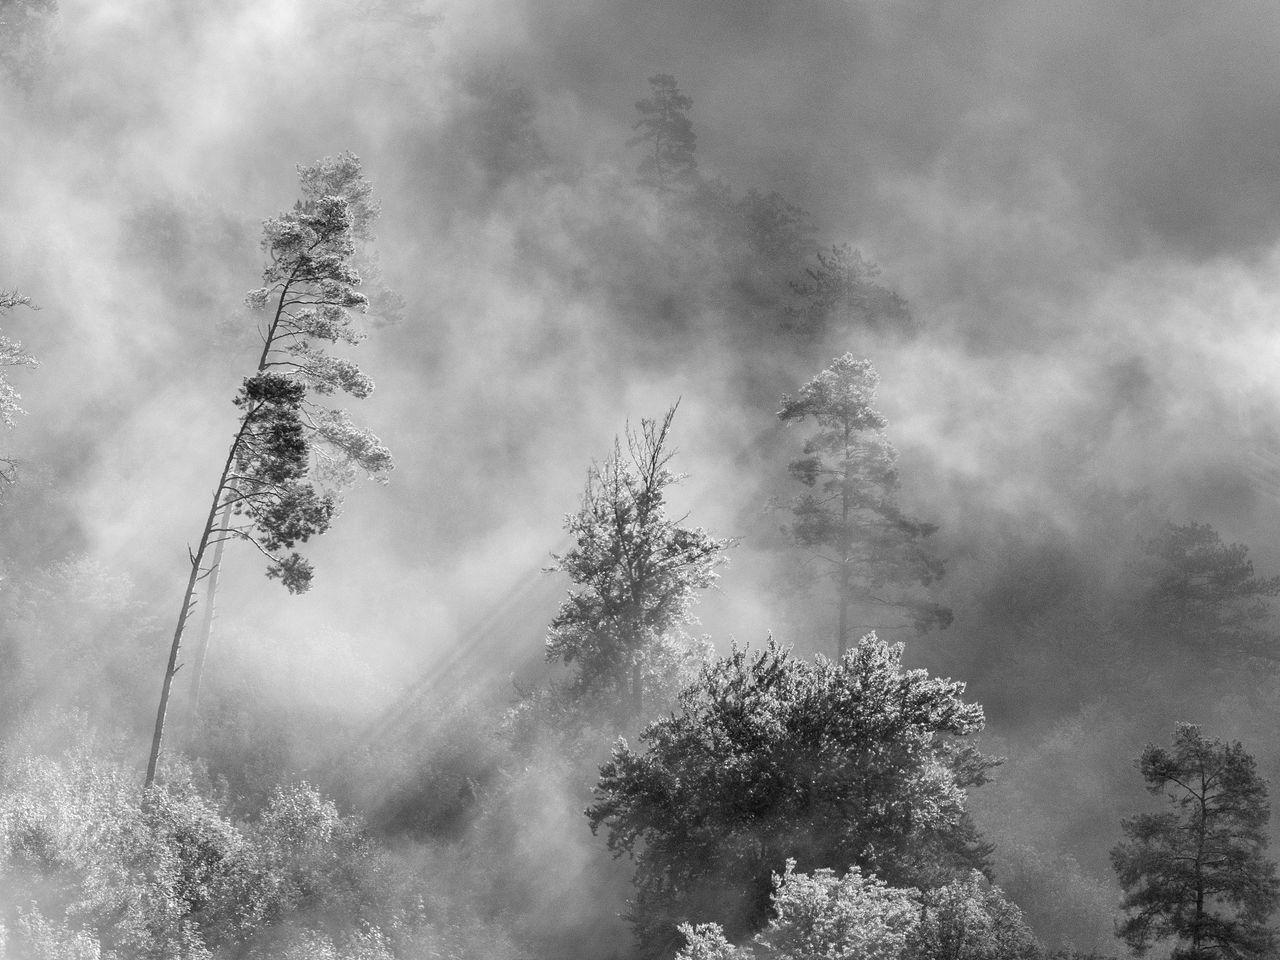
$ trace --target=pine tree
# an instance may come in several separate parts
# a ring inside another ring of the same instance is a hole
[[[806,280],[789,284],[798,301],[787,312],[786,326],[816,341],[822,341],[831,333],[847,336],[859,328],[875,332],[894,332],[908,334],[915,330],[915,323],[904,298],[878,281],[880,267],[846,243],[816,252],[817,264],[805,269]]]
[[[879,378],[870,361],[847,354],[834,360],[831,366],[802,386],[797,396],[784,396],[778,416],[785,424],[814,419],[819,429],[804,442],[804,457],[789,464],[792,476],[815,492],[797,498],[791,507],[794,520],[788,531],[792,540],[818,561],[828,565],[836,588],[836,651],[841,655],[848,648],[853,628],[851,610],[892,608],[904,612],[917,631],[950,624],[951,610],[911,595],[906,589],[913,585],[928,586],[943,576],[944,566],[925,546],[937,526],[908,517],[898,506],[897,453],[884,434],[886,419],[872,407]],[[856,626],[867,629],[885,624],[867,623]]]
[[[1223,543],[1217,531],[1206,523],[1168,524],[1161,533],[1147,544],[1147,558],[1151,566],[1151,584],[1145,612],[1147,625],[1158,631],[1155,641],[1167,650],[1170,643],[1200,657],[1202,664],[1246,666],[1251,658],[1277,659],[1276,635],[1267,629],[1271,618],[1271,600],[1280,595],[1280,576],[1258,577],[1244,545]]]
[[[1178,960],[1207,960],[1212,957],[1260,957],[1272,955],[1276,940],[1266,924],[1280,894],[1275,864],[1265,858],[1269,812],[1266,782],[1258,776],[1253,758],[1241,746],[1203,737],[1196,725],[1178,723],[1171,750],[1149,744],[1137,762],[1151,794],[1165,794],[1170,809],[1165,813],[1139,815],[1121,822],[1127,839],[1112,850],[1111,859],[1125,893],[1122,907],[1128,915],[1118,932],[1135,951],[1144,952],[1155,941],[1173,937],[1180,943],[1173,955]]]
[[[675,78],[666,74],[657,74],[648,79],[653,96],[635,103],[641,117],[632,127],[640,133],[627,142],[629,146],[646,145],[646,153],[638,168],[642,182],[662,193],[679,186],[689,186],[695,182],[697,174],[696,162],[694,154],[696,139],[687,111],[692,107],[692,98],[680,93]]]
[[[369,299],[356,289],[362,282],[356,267],[357,241],[368,240],[377,209],[356,157],[348,154],[298,168],[302,196],[291,211],[264,222],[263,248],[268,257],[263,286],[247,294],[248,305],[268,313],[261,330],[263,345],[254,374],[246,378],[233,402],[239,411],[239,424],[223,464],[197,547],[189,553],[190,569],[162,685],[146,779],[147,787],[153,782],[161,749],[171,685],[177,672],[184,631],[195,604],[198,583],[216,573],[221,551],[210,565],[205,557],[230,539],[247,542],[267,558],[267,576],[279,580],[293,594],[310,588],[313,567],[294,547],[327,529],[340,503],[340,490],[361,471],[377,477],[391,468],[390,453],[373,434],[356,426],[346,412],[324,406],[315,399],[341,391],[358,398],[368,396],[374,385],[353,361],[326,352],[321,343],[357,344],[364,336],[355,326],[353,312],[365,311]]]

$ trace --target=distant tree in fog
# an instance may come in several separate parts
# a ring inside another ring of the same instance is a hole
[[[3,372],[3,368],[22,366],[36,366],[36,360],[22,349],[21,344],[0,334],[0,422],[6,427],[13,427],[15,414],[23,412],[18,402],[22,399]],[[0,315],[17,306],[31,306],[30,298],[22,296],[15,290],[8,291],[0,290]],[[0,456],[0,480],[11,482],[15,479],[15,462]]]
[[[965,808],[967,790],[985,782],[993,761],[962,740],[984,727],[982,707],[962,700],[964,684],[901,668],[901,648],[870,635],[838,661],[805,662],[773,643],[757,653],[740,649],[704,668],[699,680],[682,692],[676,712],[647,726],[641,738],[649,747],[641,754],[621,740],[603,767],[588,814],[593,830],[607,827],[609,849],[634,859],[636,892],[629,915],[645,956],[669,955],[675,948],[677,924],[715,922],[734,940],[761,928],[769,916],[773,879],[793,859],[800,870],[859,868],[897,886],[934,887],[985,867],[990,848],[980,841]]]
[[[1275,863],[1265,858],[1269,812],[1266,783],[1257,773],[1254,759],[1238,744],[1203,737],[1197,725],[1177,724],[1172,750],[1148,744],[1137,762],[1151,794],[1165,794],[1169,809],[1164,813],[1138,815],[1121,823],[1126,839],[1112,850],[1111,859],[1125,893],[1122,908],[1127,915],[1118,932],[1137,953],[1145,952],[1154,942],[1173,938],[1179,945],[1172,955],[1180,960],[1206,960],[1218,957],[1261,957],[1274,955],[1275,939],[1266,922],[1280,895]]]
[[[315,400],[341,391],[358,398],[370,395],[374,385],[355,363],[320,347],[324,343],[355,345],[364,335],[355,325],[353,312],[364,312],[368,304],[356,266],[357,241],[368,240],[377,209],[356,157],[347,154],[298,169],[302,196],[291,211],[265,221],[263,247],[268,257],[263,286],[248,293],[248,305],[266,312],[260,328],[263,343],[254,374],[245,378],[234,402],[240,412],[239,425],[223,463],[197,547],[189,552],[190,568],[163,682],[145,783],[152,784],[161,748],[167,706],[184,634],[200,580],[216,576],[223,542],[240,539],[256,548],[268,561],[268,576],[280,580],[292,594],[309,589],[313,567],[294,547],[327,529],[340,501],[340,490],[362,472],[378,478],[391,468],[391,454],[375,436],[354,424],[345,411],[331,408]]]
[[[444,18],[429,0],[340,0],[335,8],[325,12],[340,26],[344,19],[355,27],[356,35],[351,38],[349,33],[334,33],[347,42],[342,52],[353,79],[388,86],[411,85],[428,65],[432,49],[430,34]]]
[[[910,333],[916,325],[904,299],[895,292],[877,281],[881,268],[847,243],[816,252],[816,265],[806,268],[806,280],[789,284],[798,301],[787,310],[786,327],[819,341],[831,333],[842,334],[861,329],[877,332]]]
[[[851,611],[897,610],[919,631],[951,623],[951,610],[910,594],[911,586],[928,586],[943,576],[943,564],[929,550],[926,542],[937,526],[906,516],[898,505],[897,453],[884,434],[886,419],[872,407],[879,378],[870,361],[845,354],[807,383],[793,396],[784,396],[778,416],[785,424],[813,420],[818,429],[804,442],[804,456],[788,465],[792,476],[813,491],[792,501],[793,523],[786,529],[793,542],[828,569],[836,589],[836,653],[844,654],[854,629],[887,628],[886,623],[853,624]]]
[[[566,693],[574,704],[608,705],[623,717],[641,717],[646,695],[661,692],[679,672],[689,647],[682,628],[693,620],[691,609],[698,591],[711,587],[730,541],[712,537],[704,529],[687,527],[668,515],[665,490],[682,478],[667,467],[673,455],[667,444],[676,409],[673,405],[662,421],[643,419],[639,435],[627,430],[625,452],[619,440],[605,464],[591,467],[580,511],[566,518],[566,528],[574,542],[566,554],[555,556],[556,567],[567,573],[575,585],[551,623],[546,644],[546,658],[576,667],[576,674]]]
[[[499,186],[509,179],[543,168],[551,161],[535,126],[535,99],[527,88],[518,84],[507,71],[476,69],[467,76],[463,87],[474,103],[464,129],[472,156],[485,173],[490,186]]]
[[[652,93],[651,97],[638,101],[635,106],[642,116],[632,127],[640,133],[628,141],[629,146],[643,145],[646,152],[637,169],[642,182],[662,192],[678,186],[689,186],[696,180],[695,135],[687,112],[692,106],[692,99],[679,91],[675,77],[659,73],[649,78]]]
[[[1147,626],[1157,632],[1156,642],[1163,645],[1171,641],[1184,649],[1197,652],[1205,665],[1242,666],[1251,658],[1280,659],[1276,634],[1268,629],[1271,619],[1271,600],[1280,595],[1280,576],[1256,577],[1246,545],[1225,543],[1211,525],[1194,522],[1180,525],[1170,524],[1147,544],[1151,586],[1147,595]]]

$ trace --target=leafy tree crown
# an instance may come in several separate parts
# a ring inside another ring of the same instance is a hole
[[[631,915],[641,941],[660,952],[678,921],[716,918],[732,936],[759,927],[767,914],[772,877],[793,857],[803,869],[859,867],[894,883],[931,884],[985,865],[988,848],[979,841],[965,810],[967,789],[983,783],[993,762],[962,741],[984,725],[982,707],[962,700],[964,684],[901,668],[901,646],[885,644],[872,634],[838,660],[802,661],[774,643],[755,653],[740,649],[706,667],[698,681],[681,694],[678,711],[646,728],[644,754],[621,740],[602,769],[594,804],[586,811],[594,831],[606,827],[611,851],[635,859],[637,892]]]
[[[666,489],[683,478],[668,467],[673,454],[667,446],[676,407],[661,421],[643,420],[640,433],[626,432],[626,451],[618,440],[605,464],[591,467],[580,510],[565,519],[574,546],[554,560],[575,584],[550,625],[546,648],[548,660],[561,660],[578,668],[569,696],[583,703],[606,696],[640,695],[633,683],[664,686],[664,676],[678,673],[682,628],[693,621],[692,607],[699,591],[713,586],[730,541],[713,537],[701,528],[689,527],[667,513]]]

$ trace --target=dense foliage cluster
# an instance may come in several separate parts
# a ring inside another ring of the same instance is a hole
[[[802,869],[858,867],[891,883],[930,886],[983,865],[988,851],[976,836],[965,809],[966,789],[982,784],[993,762],[962,740],[983,726],[982,707],[964,702],[962,684],[900,667],[901,650],[870,635],[838,661],[798,659],[774,643],[755,653],[740,649],[706,667],[698,681],[681,695],[678,713],[650,725],[642,735],[648,751],[637,754],[623,740],[602,768],[594,805],[587,812],[594,829],[607,828],[609,849],[635,858],[637,891],[632,913],[638,936],[650,955],[667,951],[678,923],[715,920],[734,938],[760,927],[768,915],[772,876],[794,858]]]
[[[686,527],[668,515],[665,490],[681,478],[667,466],[673,455],[668,443],[674,408],[660,421],[643,420],[639,435],[628,432],[625,455],[618,440],[607,462],[590,470],[581,509],[565,521],[574,545],[555,561],[576,585],[550,624],[546,648],[548,660],[562,660],[577,670],[567,694],[571,700],[599,707],[610,697],[623,718],[642,716],[647,691],[660,699],[671,695],[689,666],[690,648],[682,628],[693,620],[691,610],[697,591],[711,587],[730,541],[714,538],[701,528]]]
[[[335,960],[381,960],[436,951],[468,957],[455,920],[390,854],[371,841],[358,820],[340,815],[334,804],[305,783],[279,785],[252,816],[236,817],[185,768],[170,768],[163,785],[141,794],[132,770],[107,758],[100,746],[85,745],[55,757],[8,751],[0,763],[0,888],[11,895],[0,907],[0,924],[10,955],[37,960],[143,960],[147,958],[331,958]],[[487,947],[502,956],[505,948],[492,942]]]
[[[826,250],[816,250],[814,265],[805,268],[805,280],[790,282],[798,301],[786,311],[788,325],[805,336],[820,340],[832,331],[865,330],[906,334],[915,331],[916,324],[902,297],[879,282],[880,267],[847,244],[837,244]]]
[[[784,872],[774,876],[770,923],[742,947],[731,944],[718,924],[683,924],[679,929],[685,940],[675,960],[947,960],[1040,960],[1044,952],[1016,906],[978,871],[931,890],[893,887],[853,866],[842,877],[826,867],[808,874],[795,872],[795,861],[789,861]]]

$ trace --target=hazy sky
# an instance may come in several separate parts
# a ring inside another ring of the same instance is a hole
[[[5,87],[0,280],[30,293],[45,310],[11,315],[7,327],[42,358],[40,371],[16,375],[30,413],[5,442],[64,486],[86,550],[133,570],[149,587],[173,589],[231,416],[229,399],[252,347],[233,335],[240,294],[257,281],[256,223],[293,200],[293,165],[350,148],[361,155],[384,204],[380,248],[389,281],[408,296],[407,322],[374,334],[358,352],[380,393],[356,411],[400,456],[391,487],[354,490],[346,515],[318,548],[318,595],[295,602],[246,575],[246,609],[380,627],[422,643],[555,544],[560,516],[574,505],[585,466],[626,423],[684,397],[677,437],[705,523],[732,525],[743,507],[726,456],[765,428],[773,411],[728,400],[743,370],[769,361],[740,340],[727,357],[712,333],[663,364],[633,362],[628,318],[604,295],[592,237],[644,218],[642,199],[616,191],[636,160],[624,144],[648,75],[669,71],[691,97],[701,168],[737,189],[777,190],[811,212],[821,241],[852,241],[880,265],[931,335],[880,357],[882,400],[920,507],[946,521],[973,502],[1073,523],[1073,505],[1056,499],[1075,474],[1155,488],[1181,511],[1194,509],[1259,542],[1259,510],[1229,459],[1241,410],[1265,422],[1274,408],[1276,259],[1280,14],[1271,3],[1141,5],[719,0],[655,7],[628,2],[233,3],[178,10],[160,2],[64,3],[44,72],[27,92]],[[562,178],[486,191],[458,133],[469,71],[500,68],[533,96],[536,129]],[[689,313],[716,313],[678,285]],[[522,242],[537,233],[541,260]]]
[[[405,322],[375,329],[355,353],[379,390],[350,409],[390,445],[399,462],[389,485],[353,489],[344,514],[314,547],[316,590],[288,598],[246,550],[228,557],[221,629],[252,653],[258,637],[280,637],[263,658],[316,656],[335,690],[393,688],[438,657],[561,542],[561,517],[576,507],[589,461],[605,456],[616,433],[680,399],[676,466],[691,473],[677,504],[718,535],[748,534],[769,493],[787,493],[786,464],[799,440],[772,427],[778,396],[821,368],[780,348],[771,315],[750,315],[705,248],[682,260],[669,222],[633,177],[638,156],[626,144],[649,75],[669,72],[691,98],[700,169],[735,192],[777,191],[809,212],[820,244],[850,242],[883,267],[882,281],[905,296],[925,333],[911,342],[830,342],[830,350],[871,349],[911,509],[939,521],[957,615],[1000,619],[975,598],[1031,592],[1009,543],[1042,560],[1058,550],[1063,569],[1110,571],[1122,544],[1090,492],[1149,488],[1174,520],[1207,520],[1277,565],[1275,472],[1255,455],[1275,446],[1280,350],[1280,7],[1271,2],[1129,4],[1074,0],[1047,5],[979,0],[716,0],[652,5],[628,0],[245,0],[188,6],[152,0],[63,0],[40,69],[26,87],[0,80],[0,288],[17,287],[43,307],[3,318],[42,365],[12,374],[28,412],[0,441],[26,464],[0,561],[21,568],[78,553],[131,577],[156,614],[160,650],[235,415],[230,400],[257,353],[240,298],[260,281],[260,220],[293,204],[297,164],[354,150],[384,204],[377,245],[387,282],[407,297]],[[1120,740],[1142,727],[1099,708],[1055,735],[1037,757],[1075,757],[1087,797],[1062,801],[1079,817],[1095,817],[1139,746]],[[1036,700],[1005,674],[1001,658],[1027,644],[958,621],[952,633],[921,640],[912,658],[970,674],[981,697]],[[485,164],[487,110],[474,79],[486,75],[523,95],[549,163],[539,171],[498,177]],[[777,625],[747,541],[704,619],[723,648],[730,632],[755,642]],[[492,655],[497,677],[532,657],[551,612],[535,604],[511,630],[521,643]],[[1117,742],[1090,754],[1093,722],[1117,732]],[[1245,713],[1224,708],[1218,719],[1246,733]]]

